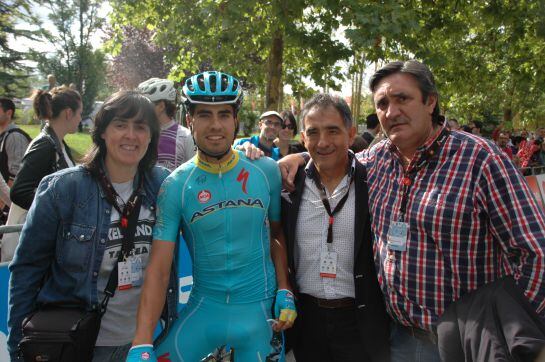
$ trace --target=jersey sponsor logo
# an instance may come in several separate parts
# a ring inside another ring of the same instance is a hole
[[[196,182],[201,185],[205,183],[207,179],[205,175],[201,175],[197,177]]]
[[[249,174],[250,173],[243,168],[237,177],[237,181],[242,183],[242,190],[246,195],[247,193],[246,185],[248,180]]]
[[[200,211],[195,212],[192,217],[190,222],[192,223],[205,216],[216,211],[228,208],[245,207],[255,207],[259,208],[264,209],[263,203],[260,199],[256,199],[248,198],[249,199],[228,200],[219,202],[215,204],[206,207]]]
[[[211,197],[211,193],[207,190],[201,190],[198,194],[198,201],[201,203],[205,203],[209,201]]]

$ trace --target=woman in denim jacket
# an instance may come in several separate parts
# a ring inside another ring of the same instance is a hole
[[[10,267],[11,275],[9,290],[8,345],[12,361],[16,361],[22,321],[41,304],[58,302],[83,304],[90,310],[99,308],[104,295],[104,289],[121,249],[122,238],[120,228],[126,220],[126,207],[132,206],[136,197],[140,196],[142,201],[134,239],[134,246],[127,260],[142,265],[142,274],[147,264],[152,238],[151,230],[155,221],[155,207],[158,190],[168,171],[155,165],[159,130],[152,103],[138,92],[117,92],[104,103],[97,115],[92,136],[94,147],[85,157],[84,165],[59,171],[44,178],[38,188],[21,235],[21,240]],[[140,291],[139,282],[135,280],[128,283],[121,281],[104,314],[92,361],[117,361],[124,360],[134,334]],[[176,291],[175,278],[171,275],[171,289],[165,310],[167,323],[173,320],[176,310]]]

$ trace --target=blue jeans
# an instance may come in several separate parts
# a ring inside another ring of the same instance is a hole
[[[94,351],[93,358],[92,362],[114,362],[125,361],[129,350],[131,347],[131,343],[125,345],[119,346],[95,346]]]
[[[403,329],[399,327],[397,323],[391,323],[391,362],[440,362],[440,358],[438,349],[436,345],[430,342],[415,338]]]

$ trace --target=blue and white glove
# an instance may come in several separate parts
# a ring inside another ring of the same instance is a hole
[[[297,316],[297,314],[294,300],[294,296],[292,292],[286,289],[281,289],[277,291],[276,296],[274,310],[276,318],[283,322],[293,323]]]
[[[143,345],[138,345],[131,347],[127,356],[126,362],[157,362],[157,359],[152,344],[141,344]]]

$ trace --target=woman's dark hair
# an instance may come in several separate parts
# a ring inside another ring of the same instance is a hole
[[[173,118],[174,118],[176,113],[177,107],[175,103],[171,101],[165,100],[161,100],[164,102],[165,106],[165,112],[168,117],[172,119]]]
[[[287,120],[291,121],[290,122],[293,126],[293,133],[295,136],[298,132],[297,121],[292,111],[288,110],[285,110],[280,113],[280,114],[283,120],[283,123],[287,122],[285,121]]]
[[[64,86],[54,88],[49,91],[41,90],[37,90],[32,94],[34,112],[36,118],[44,120],[51,120],[59,116],[60,113],[65,109],[69,108],[75,112],[80,107],[82,100],[79,92]]]
[[[138,166],[139,171],[144,172],[149,170],[156,164],[159,133],[159,125],[154,110],[153,103],[145,96],[141,93],[136,91],[119,91],[110,96],[101,107],[95,117],[92,133],[93,148],[83,157],[83,165],[93,173],[97,172],[107,153],[106,145],[102,136],[108,126],[114,118],[129,119],[136,118],[141,119],[146,121],[150,129],[151,141],[145,154]]]

